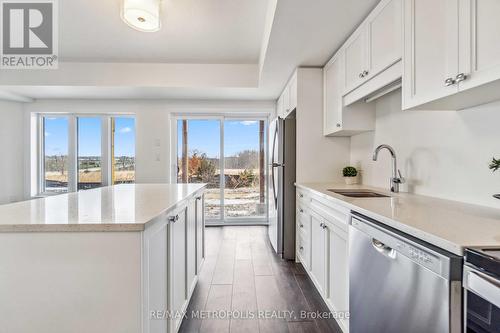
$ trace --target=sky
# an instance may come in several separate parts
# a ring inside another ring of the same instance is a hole
[[[78,152],[79,156],[101,156],[101,119],[97,117],[83,117],[78,119]],[[67,155],[68,151],[68,117],[45,117],[45,155]],[[135,156],[135,118],[115,118],[115,156]]]
[[[245,150],[259,150],[259,121],[250,121],[232,120],[230,121],[224,121],[224,152],[226,157]],[[188,151],[197,150],[208,155],[208,157],[215,158],[220,157],[220,120],[188,120]],[[178,152],[181,153],[182,145],[182,121],[178,120]]]

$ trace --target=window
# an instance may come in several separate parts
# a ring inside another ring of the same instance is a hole
[[[41,178],[39,182],[39,193],[59,193],[90,189],[111,184],[131,183],[135,182],[135,118],[124,116],[117,117],[107,116],[69,115],[65,116],[53,115],[40,115],[40,140],[41,153],[39,167]]]
[[[81,117],[77,118],[78,124],[78,190],[90,189],[102,186],[101,153],[102,136],[101,133],[101,118],[95,117]]]
[[[43,151],[43,164],[44,175],[43,184],[46,192],[60,193],[68,191],[68,117],[44,117],[43,122],[43,131],[42,131],[44,140]]]
[[[130,183],[134,183],[135,179],[135,122],[134,118],[118,118],[112,118],[112,157],[113,155],[112,164],[112,174],[113,184]]]

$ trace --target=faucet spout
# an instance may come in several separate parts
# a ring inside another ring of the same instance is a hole
[[[401,172],[397,169],[397,163],[396,152],[391,146],[384,144],[378,146],[375,150],[373,154],[373,161],[377,161],[379,152],[383,149],[387,149],[390,152],[392,160],[392,176],[390,179],[390,190],[395,193],[399,192],[399,184],[405,183],[405,179],[401,176]]]

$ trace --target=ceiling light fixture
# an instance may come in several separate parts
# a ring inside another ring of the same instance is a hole
[[[160,15],[160,0],[123,0],[122,17],[123,21],[133,28],[140,31],[147,32],[154,32],[159,30],[161,26]]]

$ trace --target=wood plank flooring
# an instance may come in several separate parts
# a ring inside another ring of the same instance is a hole
[[[195,290],[187,311],[187,316],[184,320],[179,332],[204,332],[211,333],[234,332],[334,332],[342,333],[334,319],[303,319],[300,315],[301,311],[328,311],[327,307],[300,264],[282,260],[275,255],[267,238],[267,228],[260,226],[228,226],[224,227],[206,227],[206,259]],[[240,314],[240,318],[231,318],[227,313]]]

